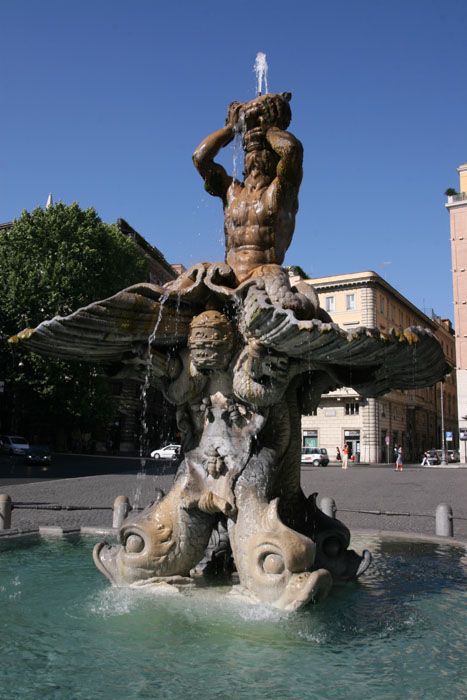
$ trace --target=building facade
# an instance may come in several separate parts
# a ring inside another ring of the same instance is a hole
[[[457,168],[460,178],[460,193],[449,195],[446,207],[449,212],[452,261],[454,316],[456,355],[456,371],[459,432],[461,437],[467,436],[467,162]],[[464,439],[461,443],[460,454],[461,462],[466,463],[467,443]]]
[[[142,404],[141,395],[141,385],[137,382],[127,379],[119,381],[110,379],[112,386],[112,392],[118,405],[116,419],[105,440],[101,440],[98,446],[100,450],[109,449],[120,452],[133,452],[138,449],[140,440]],[[132,239],[142,257],[146,258],[148,265],[148,278],[144,281],[161,286],[177,277],[178,273],[167,261],[159,249],[153,246],[122,218],[117,220],[117,225],[122,234]],[[150,426],[150,433],[147,438],[152,446],[158,446],[166,439],[170,442],[174,439],[175,424],[172,418],[173,411],[170,411],[162,394],[151,390],[148,396],[148,412],[147,421]]]
[[[395,445],[402,444],[407,461],[417,461],[426,449],[442,447],[442,422],[448,438],[453,437],[446,445],[446,449],[458,447],[457,406],[455,375],[451,373],[442,385],[410,391],[393,391],[377,399],[365,399],[350,388],[342,388],[324,395],[315,415],[302,417],[302,434],[303,446],[326,447],[331,459],[335,459],[337,446],[341,450],[346,443],[357,460],[371,463],[392,462]],[[448,362],[455,366],[455,341],[450,321],[426,315],[375,272],[367,271],[306,280],[317,290],[321,305],[338,325],[347,330],[362,326],[378,328],[383,331],[396,327],[420,326],[429,328],[439,339]]]
[[[177,277],[179,273],[165,258],[159,249],[148,243],[145,238],[134,229],[123,219],[119,218],[117,221],[117,225],[121,233],[133,240],[141,256],[145,258],[148,264],[148,279],[145,281],[161,286]]]

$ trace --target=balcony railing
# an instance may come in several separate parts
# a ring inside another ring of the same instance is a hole
[[[457,194],[448,196],[448,203],[452,203],[467,200],[467,194],[466,192],[462,192]]]

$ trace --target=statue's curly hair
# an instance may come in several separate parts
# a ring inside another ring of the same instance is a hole
[[[291,93],[268,93],[252,100],[244,104],[242,109],[246,111],[250,109],[255,109],[265,117],[267,123],[271,126],[276,126],[283,130],[287,129],[291,120],[291,111],[289,103],[291,99]]]

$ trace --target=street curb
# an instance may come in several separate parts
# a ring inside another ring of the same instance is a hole
[[[408,468],[412,470],[417,469],[423,470],[428,469],[467,469],[467,464],[435,465],[430,465],[424,466],[414,463],[412,464],[404,464],[403,470]],[[356,464],[349,464],[347,471],[352,471],[353,469],[364,468],[385,468],[390,470],[394,470],[394,463],[363,463],[361,462]],[[329,463],[326,467],[320,466],[316,466],[306,463],[301,463],[301,469],[307,470],[308,469],[318,469],[316,470],[331,468],[343,469],[339,463]]]
[[[358,528],[352,528],[351,533],[351,539],[353,535],[371,535],[384,538],[410,540],[411,541],[415,540],[425,542],[429,542],[437,544],[444,544],[463,547],[467,549],[467,541],[449,537],[444,537],[420,533],[386,530],[381,530]]]

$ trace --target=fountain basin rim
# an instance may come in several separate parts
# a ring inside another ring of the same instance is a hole
[[[41,526],[37,528],[23,529],[13,529],[0,531],[0,543],[13,541],[19,544],[32,541],[62,537],[73,537],[116,536],[119,530],[118,528],[89,526],[84,526],[76,528],[64,528],[53,526]],[[419,533],[400,531],[358,528],[352,529],[352,535],[379,537],[383,539],[388,539],[450,545],[450,546],[467,548],[467,540]]]

